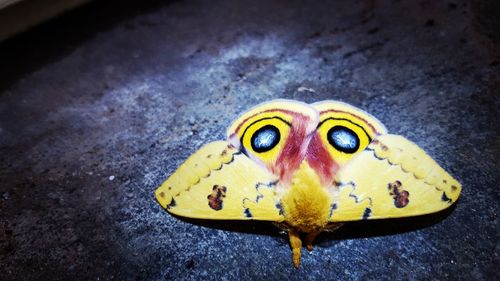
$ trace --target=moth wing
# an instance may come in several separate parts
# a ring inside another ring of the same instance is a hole
[[[452,177],[418,146],[405,138],[395,135],[382,135],[373,140],[367,148],[353,159],[337,173],[335,180],[337,188],[334,201],[333,209],[330,221],[334,222],[341,221],[353,221],[367,219],[395,218],[422,215],[432,213],[445,209],[458,199],[461,189],[460,183]]]
[[[277,207],[274,191],[277,180],[272,174],[268,172],[227,142],[221,141],[215,141],[204,146],[188,158],[155,192],[155,196],[161,206],[171,213],[180,216],[192,218],[224,220],[243,220],[248,219],[274,221],[282,221],[283,217]]]

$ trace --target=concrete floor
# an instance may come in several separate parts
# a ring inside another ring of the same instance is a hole
[[[136,1],[98,1],[0,44],[0,280],[252,280],[310,280],[499,280],[499,214],[500,98],[500,5],[493,1],[154,1],[139,5]],[[454,208],[438,214],[410,219],[351,223],[335,233],[320,235],[315,251],[304,254],[300,269],[294,270],[286,236],[268,223],[185,221],[170,216],[154,201],[153,190],[202,144],[223,138],[226,126],[248,107],[273,98],[288,98],[310,102],[335,98],[365,109],[383,121],[391,132],[405,136],[417,143],[463,184],[462,197]]]

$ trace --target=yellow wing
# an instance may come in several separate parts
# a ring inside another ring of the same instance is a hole
[[[256,220],[279,221],[284,220],[276,203],[274,188],[277,183],[277,179],[230,144],[223,141],[218,141],[207,144],[188,158],[154,193],[161,206],[173,214],[191,218],[239,220],[250,219]]]
[[[374,219],[404,217],[428,214],[445,209],[458,199],[461,189],[461,185],[447,173],[429,156],[415,144],[400,136],[394,135],[382,135],[373,140],[367,148],[353,159],[337,173],[335,180],[337,189],[334,199],[330,221],[334,222],[343,221],[352,221],[366,219]]]

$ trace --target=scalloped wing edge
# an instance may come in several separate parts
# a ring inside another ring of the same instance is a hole
[[[193,154],[164,182],[155,190],[155,196],[160,205],[170,213],[180,216],[201,219],[228,220],[265,220],[278,222],[283,220],[282,212],[275,196],[274,189],[277,183],[277,178],[259,166],[230,144],[224,141],[217,141],[205,145]]]
[[[461,184],[450,175],[419,147],[415,144],[401,136],[388,134],[380,136],[373,140],[367,148],[336,174],[335,182],[336,191],[334,195],[334,203],[332,207],[332,215],[329,221],[351,221],[367,219],[395,218],[422,215],[437,212],[447,208],[457,201],[461,191]]]

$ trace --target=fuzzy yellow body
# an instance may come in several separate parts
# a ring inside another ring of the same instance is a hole
[[[306,243],[308,250],[312,250],[312,243],[315,237],[325,229],[329,221],[329,216],[332,203],[332,197],[328,191],[321,183],[320,177],[316,173],[305,160],[294,175],[290,186],[282,197],[281,204],[284,212],[285,222],[289,232],[290,242],[292,249],[294,266],[298,267],[300,261],[301,249],[302,244],[300,238],[300,233],[306,233]]]
[[[313,169],[304,161],[297,172],[293,176],[291,185],[281,199],[282,205],[284,212],[285,222],[292,228],[301,232],[307,233],[321,231],[327,225],[329,218],[329,212],[332,202],[332,197],[321,183],[320,179]]]

